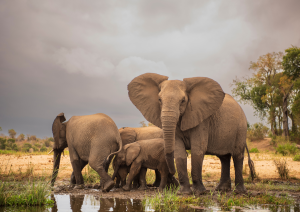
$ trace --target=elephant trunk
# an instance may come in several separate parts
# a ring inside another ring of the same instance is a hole
[[[178,119],[175,115],[174,117],[175,113],[173,112],[162,112],[161,119],[162,123],[163,135],[165,145],[164,148],[166,161],[169,169],[169,172],[173,175],[174,175],[176,171],[175,168],[174,159],[175,139],[175,132]]]
[[[51,186],[55,186],[54,185],[58,172],[60,163],[61,153],[63,152],[57,149],[54,150],[53,165],[53,170],[51,182]]]

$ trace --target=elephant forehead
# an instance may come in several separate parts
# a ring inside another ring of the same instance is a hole
[[[161,83],[161,91],[165,90],[165,89],[169,90],[170,89],[179,89],[183,91],[187,90],[186,89],[186,85],[183,81],[179,80],[167,80]]]

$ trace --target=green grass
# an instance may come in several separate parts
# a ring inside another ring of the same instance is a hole
[[[298,154],[294,156],[293,159],[295,161],[300,161],[300,154]]]
[[[275,184],[271,181],[269,181],[265,183],[263,182],[258,182],[254,184],[253,183],[245,184],[246,189],[250,190],[263,191],[284,191],[282,192],[289,191],[300,191],[300,186],[295,186],[284,184]]]
[[[206,194],[200,197],[192,196],[180,196],[176,195],[177,189],[165,189],[162,193],[158,192],[153,196],[149,196],[145,195],[145,197],[142,201],[143,207],[150,207],[156,211],[176,211],[180,208],[191,206],[200,206],[205,207],[214,206],[218,205],[222,210],[231,210],[233,206],[245,207],[245,206],[261,204],[289,205],[293,204],[295,202],[294,199],[290,198],[287,194],[279,197],[268,193],[256,196],[244,195],[237,195],[233,192],[229,193],[223,193],[210,191]]]
[[[22,205],[27,206],[44,205],[48,205],[53,203],[53,201],[48,198],[50,195],[50,186],[48,182],[36,181],[30,181],[30,180],[27,182],[8,182],[0,181],[0,206],[18,206]]]
[[[252,150],[251,148],[249,152],[252,153],[259,153],[259,150],[256,148],[252,148]]]

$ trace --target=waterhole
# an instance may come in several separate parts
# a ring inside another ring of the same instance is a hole
[[[54,205],[51,207],[45,208],[47,207],[0,207],[0,212],[19,212],[23,211],[30,212],[81,212],[95,212],[116,211],[120,212],[124,211],[133,212],[156,211],[149,205],[143,206],[142,201],[137,199],[129,199],[107,198],[100,198],[96,196],[90,195],[52,195],[50,199],[54,200]],[[296,212],[300,212],[300,204],[296,204],[292,206],[264,205],[242,207],[232,207],[231,211],[256,211],[263,212],[267,211]],[[176,211],[183,212],[197,212],[218,211],[222,211],[220,207],[216,206],[209,207],[197,206],[186,206],[186,207],[177,209]]]

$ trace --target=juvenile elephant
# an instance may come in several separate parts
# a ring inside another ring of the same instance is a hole
[[[155,126],[150,126],[152,127],[142,127],[138,128],[124,127],[119,129],[120,134],[122,141],[123,146],[140,140],[144,140],[156,138],[163,138],[163,130]],[[115,188],[119,188],[119,186],[123,187],[126,183],[126,178],[130,170],[130,166],[119,164],[122,162],[117,160],[117,156],[113,161],[113,166],[116,173],[115,175],[117,179],[116,180]],[[156,168],[155,172],[156,176],[155,183],[154,181],[153,186],[158,187],[160,184],[161,177],[159,172]],[[175,177],[171,177],[173,178],[168,178],[168,184],[175,186],[179,186],[179,184]],[[140,186],[139,181],[140,176],[138,174],[134,180],[133,179],[133,184],[134,188],[136,188]],[[147,187],[143,186],[140,188],[143,189]]]
[[[137,128],[125,127],[119,129],[120,134],[122,141],[123,146],[127,145],[127,144],[135,142],[139,140],[151,139],[156,138],[163,138],[163,130],[155,126],[150,126],[152,127],[141,127]],[[116,176],[116,182],[115,187],[119,189],[119,186],[123,187],[126,183],[126,178],[129,172],[130,168],[130,166],[124,165],[118,165],[116,158],[113,161],[113,166],[115,170],[117,166],[118,166],[118,170]],[[157,187],[159,186],[160,182],[160,175],[158,171],[157,170],[155,171],[156,175],[156,180],[153,185]],[[133,184],[136,187],[140,186],[139,185],[138,180],[139,182],[139,176],[137,176],[137,177]]]
[[[130,167],[129,177],[127,178],[126,185],[122,188],[127,191],[131,190],[131,185],[134,178],[138,175],[140,176],[140,189],[147,189],[146,182],[146,176],[147,168],[159,171],[161,178],[159,188],[159,190],[163,190],[167,184],[168,178],[173,179],[174,176],[170,174],[165,158],[164,153],[164,140],[161,138],[155,138],[157,139],[142,140],[131,143],[124,146],[124,150],[118,153],[116,157],[119,164],[125,164]]]
[[[205,154],[219,156],[222,165],[220,182],[216,189],[219,190],[231,190],[230,167],[230,162],[231,156],[233,157],[235,172],[235,183],[237,192],[245,192],[244,183],[242,173],[245,146],[248,152],[246,144],[247,123],[245,115],[242,109],[236,101],[229,95],[224,93],[220,85],[212,79],[204,77],[185,78],[183,81],[177,80],[168,80],[168,77],[152,73],[147,73],[134,78],[128,85],[128,91],[129,97],[132,102],[141,112],[148,121],[163,129],[163,133],[165,148],[165,157],[171,174],[175,174],[174,155],[181,187],[178,193],[185,194],[191,194],[187,170],[187,165],[186,150],[191,150],[191,157],[193,188],[194,194],[198,195],[206,191],[202,181],[202,165]],[[250,169],[253,178],[254,170],[254,166],[250,166],[253,163],[248,156]]]
[[[71,176],[71,184],[76,184],[76,188],[81,188],[84,183],[81,171],[88,164],[101,176],[101,183],[103,186],[103,191],[107,192],[114,186],[114,182],[105,170],[104,166],[107,158],[112,155],[116,154],[122,150],[122,141],[117,127],[113,120],[107,115],[100,113],[92,115],[80,116],[73,116],[66,123],[64,113],[60,113],[55,119],[53,123],[52,128],[54,143],[53,152],[54,150],[54,161],[52,179],[51,184],[54,185],[59,167],[61,154],[66,147],[68,147],[73,172]]]

